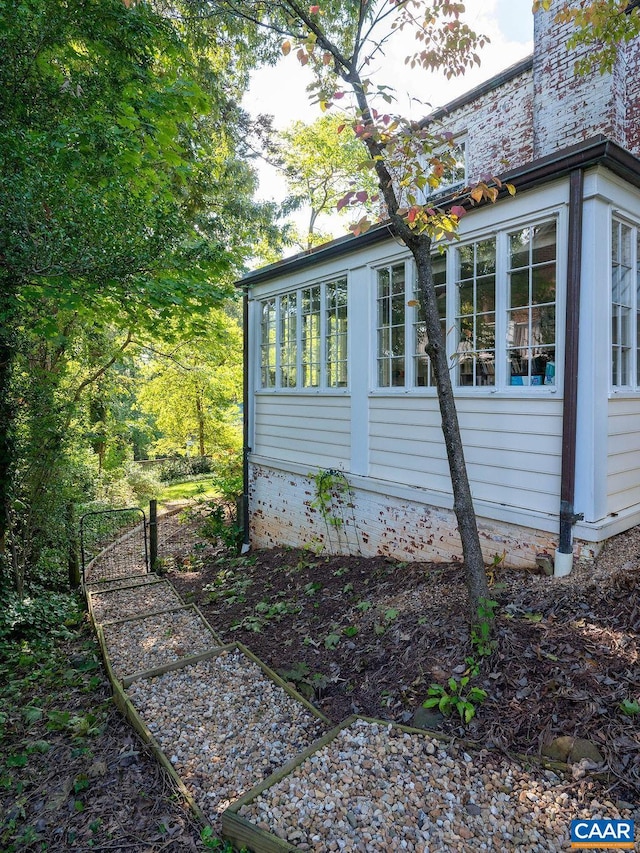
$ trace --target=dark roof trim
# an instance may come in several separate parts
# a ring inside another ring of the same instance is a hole
[[[600,134],[593,138],[501,175],[500,179],[514,184],[519,193],[566,176],[575,169],[583,169],[601,165],[640,189],[640,160]],[[248,287],[348,254],[394,237],[389,221],[372,228],[360,237],[347,235],[304,253],[296,255],[249,273],[238,282],[238,286]],[[454,202],[454,195],[438,200],[438,206]],[[502,196],[509,197],[505,190]]]
[[[457,98],[438,108],[424,118],[419,124],[423,125],[438,120],[465,106],[486,94],[496,89],[533,68],[533,53],[483,83],[465,93]]]

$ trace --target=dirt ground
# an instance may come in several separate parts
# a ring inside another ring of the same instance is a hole
[[[457,564],[401,563],[382,558],[330,557],[303,550],[279,549],[232,559],[207,557],[194,571],[171,571],[171,579],[186,600],[195,602],[225,641],[240,641],[293,684],[335,722],[353,713],[413,724],[431,685],[469,674],[469,657],[473,652],[468,630],[467,599],[462,567]],[[606,759],[612,796],[632,803],[640,800],[640,714],[634,713],[640,700],[640,528],[614,539],[595,567],[575,569],[570,578],[558,579],[498,568],[491,589],[497,612],[494,652],[481,661],[480,670],[468,683],[484,689],[488,695],[469,724],[462,727],[460,717],[431,714],[421,724],[492,747],[536,756],[555,737],[566,735],[591,740]]]

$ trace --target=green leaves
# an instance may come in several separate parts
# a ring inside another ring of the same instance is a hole
[[[461,720],[466,726],[476,714],[477,707],[485,701],[487,694],[483,689],[476,687],[466,689],[469,682],[469,676],[464,676],[458,680],[452,677],[448,679],[447,685],[448,689],[438,684],[431,684],[428,690],[428,697],[422,705],[426,708],[437,708],[445,717],[449,717],[454,711],[459,714]]]

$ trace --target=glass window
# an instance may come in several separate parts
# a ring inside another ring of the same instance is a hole
[[[261,386],[265,388],[275,387],[276,381],[276,301],[274,299],[261,302]]]
[[[280,296],[280,367],[281,387],[296,387],[297,383],[297,292]]]
[[[347,387],[348,367],[347,308],[347,283],[345,279],[326,284],[326,383],[328,387]]]
[[[631,363],[631,323],[633,307],[633,289],[632,243],[633,229],[624,223],[614,220],[612,224],[612,298],[611,331],[612,360],[611,365],[611,379],[613,388],[633,384],[630,373]]]
[[[456,250],[457,270],[457,311],[455,321],[458,341],[456,355],[458,385],[463,386],[486,386],[495,384],[495,298],[496,276],[496,244],[495,237],[464,246]]]
[[[535,226],[527,227],[509,234],[507,343],[507,381],[511,386],[555,385],[556,332],[556,222],[552,221]]]
[[[318,285],[310,288],[303,289],[301,293],[302,352],[302,387],[319,387],[321,378],[321,289]]]
[[[416,311],[416,317],[413,327],[414,374],[416,386],[435,386],[435,380],[432,372],[430,359],[426,353],[427,337],[424,319],[424,312],[418,303]],[[438,307],[438,313],[441,320],[443,338],[446,338],[446,255],[438,254],[432,258],[432,273]],[[419,303],[419,296],[416,281],[415,285],[414,300]]]
[[[379,387],[405,386],[405,263],[401,263],[378,271],[377,290],[377,370]]]

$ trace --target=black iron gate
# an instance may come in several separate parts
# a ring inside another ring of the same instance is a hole
[[[82,576],[83,583],[114,579],[149,573],[148,525],[145,513],[140,507],[88,512],[80,518],[80,537]]]

